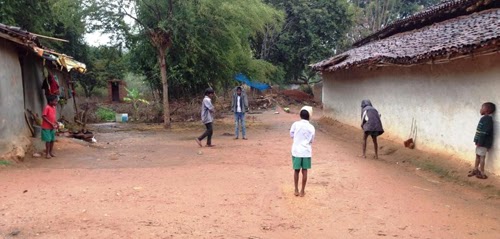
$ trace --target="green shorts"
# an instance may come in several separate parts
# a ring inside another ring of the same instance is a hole
[[[298,170],[302,168],[303,169],[310,169],[311,167],[311,157],[296,157],[292,156],[293,168],[294,170]]]
[[[54,142],[55,140],[55,130],[46,129],[42,129],[41,133],[41,137],[42,141],[47,142]]]

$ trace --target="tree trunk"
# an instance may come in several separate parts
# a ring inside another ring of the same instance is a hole
[[[162,84],[163,88],[163,107],[164,127],[166,128],[170,128],[171,126],[170,113],[168,95],[168,87],[167,72],[166,55],[165,50],[166,52],[166,48],[159,46],[158,48],[157,46],[158,56],[158,60],[160,67]]]

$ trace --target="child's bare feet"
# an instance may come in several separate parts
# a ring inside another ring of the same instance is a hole
[[[299,196],[299,191],[297,190],[299,189],[295,190],[294,194],[295,196]]]
[[[303,191],[300,192],[300,197],[304,197],[305,196],[305,192]]]
[[[46,154],[46,159],[50,159],[52,157],[48,154]]]
[[[50,155],[52,157],[56,157],[56,155],[55,154],[51,152]]]

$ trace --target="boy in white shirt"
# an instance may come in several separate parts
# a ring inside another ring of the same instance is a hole
[[[313,142],[315,135],[315,129],[313,125],[309,123],[310,116],[312,113],[312,107],[303,107],[300,112],[301,121],[294,122],[290,130],[290,135],[293,140],[292,151],[292,158],[294,173],[294,179],[295,191],[294,195],[303,197],[305,194],[305,188],[307,180],[307,170],[311,168],[312,147],[311,146]],[[302,187],[300,193],[298,187],[299,174],[302,168]]]

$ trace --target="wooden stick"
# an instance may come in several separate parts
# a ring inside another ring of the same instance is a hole
[[[66,42],[70,42],[67,40],[58,38],[46,36],[38,34],[32,33],[31,34],[38,37],[49,39],[52,40]]]

